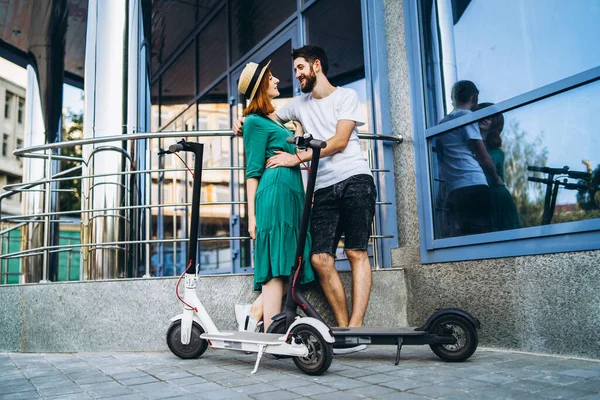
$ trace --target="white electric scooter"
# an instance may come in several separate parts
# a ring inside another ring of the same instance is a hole
[[[206,350],[209,345],[214,348],[258,353],[252,374],[256,373],[263,353],[292,357],[297,367],[305,373],[311,375],[322,375],[332,363],[334,337],[328,326],[316,318],[296,317],[284,334],[235,331],[220,331],[213,322],[196,294],[199,267],[196,263],[199,225],[199,214],[203,150],[203,144],[182,141],[170,146],[168,153],[176,153],[180,151],[194,152],[195,157],[191,222],[189,241],[188,267],[177,283],[184,277],[185,288],[183,300],[176,294],[183,304],[183,313],[171,318],[172,323],[167,332],[167,343],[170,350],[179,357],[185,359],[199,358]],[[326,143],[311,138],[305,141],[311,147],[325,148]],[[307,228],[305,225],[303,232],[301,228],[298,244],[304,246]],[[290,282],[294,281],[299,272],[297,268],[292,268]],[[197,269],[194,273],[187,273],[192,265]]]

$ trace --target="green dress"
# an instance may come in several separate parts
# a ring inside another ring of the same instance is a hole
[[[246,156],[246,178],[258,178],[259,182],[255,196],[256,236],[254,258],[254,289],[259,291],[265,283],[276,277],[289,278],[295,255],[304,203],[305,194],[300,167],[265,168],[266,160],[275,155],[275,151],[283,151],[294,154],[295,149],[293,145],[286,143],[286,138],[294,135],[288,129],[267,117],[252,114],[246,117],[243,126],[243,138]],[[303,259],[303,276],[300,283],[308,283],[314,280],[314,272],[310,263],[310,237],[308,234]]]
[[[519,218],[516,206],[511,194],[505,186],[498,186],[493,184],[490,176],[486,176],[488,180],[488,184],[490,188],[491,202],[490,200],[491,208],[492,230],[497,231],[515,229],[519,228]],[[504,152],[499,148],[491,149],[487,148],[488,152],[493,161],[497,173],[504,182],[504,165],[505,157]]]

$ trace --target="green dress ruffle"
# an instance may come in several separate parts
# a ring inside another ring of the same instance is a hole
[[[292,167],[265,168],[266,160],[278,151],[283,151],[293,154],[295,150],[293,145],[286,143],[286,137],[294,136],[288,129],[266,117],[255,115],[248,115],[243,126],[243,134],[246,157],[246,178],[260,178],[255,198],[256,227],[256,236],[254,258],[254,289],[260,291],[263,285],[274,277],[289,278],[295,255],[304,203],[305,195],[300,166]],[[311,238],[308,234],[304,254],[302,284],[312,282],[315,277],[310,261]]]

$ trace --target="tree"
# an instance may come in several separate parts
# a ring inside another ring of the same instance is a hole
[[[75,178],[76,179],[60,181],[59,188],[64,189],[72,189],[73,191],[60,192],[59,197],[60,211],[77,211],[81,210],[81,179]],[[64,116],[64,120],[62,136],[62,141],[81,139],[83,135],[83,114],[76,114],[70,111]],[[82,153],[81,146],[74,146],[61,149],[61,156],[81,157]],[[61,172],[82,164],[76,161],[60,161]],[[82,171],[78,170],[70,174],[73,176],[80,176]]]
[[[541,184],[530,185],[528,178],[532,173],[526,170],[528,166],[536,166],[541,167],[546,166],[548,157],[548,150],[543,144],[543,132],[537,135],[532,142],[527,140],[530,135],[520,128],[520,123],[513,118],[502,133],[503,143],[503,148],[505,152],[505,182],[509,191],[512,195],[519,213],[520,227],[540,226],[544,206],[545,186]]]

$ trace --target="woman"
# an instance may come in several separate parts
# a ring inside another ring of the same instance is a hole
[[[512,197],[505,185],[499,186],[495,185],[490,181],[491,177],[486,174],[491,195],[491,206],[492,230],[497,231],[513,229],[519,228],[519,219],[516,206]],[[502,114],[498,113],[479,121],[479,126],[482,138],[486,146],[486,148],[495,166],[496,172],[501,179],[505,182],[504,171],[505,152],[501,149],[502,144],[502,140],[500,136],[504,126],[504,119]],[[473,107],[472,111],[476,111],[489,106],[493,105],[493,103],[481,103]]]
[[[281,312],[281,302],[285,282],[290,274],[294,259],[305,195],[300,166],[292,167],[265,168],[265,162],[279,150],[294,154],[295,146],[287,143],[286,138],[293,136],[292,132],[272,118],[275,110],[271,100],[280,95],[277,86],[279,80],[272,75],[268,67],[270,61],[258,64],[249,62],[241,74],[238,89],[251,101],[242,114],[246,117],[243,127],[243,137],[246,155],[246,170],[248,209],[248,232],[255,241],[254,268],[254,290],[263,292],[253,305],[251,313],[249,306],[236,307],[236,315],[241,328],[253,330],[256,321],[264,316],[264,329],[266,333],[273,316]],[[300,283],[307,283],[314,280],[314,272],[310,264],[310,238],[308,238],[304,254],[303,277]],[[244,324],[247,315],[255,323]]]

